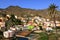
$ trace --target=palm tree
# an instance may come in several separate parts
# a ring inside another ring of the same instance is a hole
[[[56,10],[57,12],[56,8],[59,7],[54,4],[51,4],[48,9],[50,18],[51,20],[56,14]]]
[[[57,32],[56,21],[56,14],[58,6],[54,5],[56,4],[51,4],[48,9],[49,13],[50,19],[53,19],[56,29],[56,40],[57,40]]]

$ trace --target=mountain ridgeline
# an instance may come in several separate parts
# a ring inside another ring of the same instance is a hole
[[[4,9],[1,9],[0,7],[0,15],[2,13],[6,14],[10,14],[8,15],[13,14],[19,16],[20,16],[24,17],[25,15],[29,16],[33,15],[31,16],[40,16],[46,18],[50,18],[49,14],[48,9],[38,10],[26,8],[22,8],[18,6],[10,6]],[[59,20],[60,17],[60,11],[57,11],[57,13],[56,17],[59,21],[60,19]]]

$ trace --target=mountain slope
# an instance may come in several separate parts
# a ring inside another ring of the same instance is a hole
[[[48,16],[48,10],[47,9],[41,10],[37,10],[25,8],[22,8],[18,6],[10,6],[4,9],[0,9],[0,13],[13,14],[19,16],[25,16],[23,15],[31,16],[32,13],[35,17],[35,15],[41,16],[46,18],[50,18],[50,16]],[[58,11],[57,17],[60,17],[59,14],[60,16],[60,11]]]

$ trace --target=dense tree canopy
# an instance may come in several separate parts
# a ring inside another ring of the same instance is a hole
[[[6,28],[8,29],[12,26],[17,25],[21,25],[22,22],[20,21],[22,20],[16,19],[14,15],[11,15],[11,16],[5,23]]]

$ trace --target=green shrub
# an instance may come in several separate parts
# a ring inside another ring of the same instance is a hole
[[[48,40],[48,34],[43,32],[39,33],[40,37],[37,39],[40,40]]]

